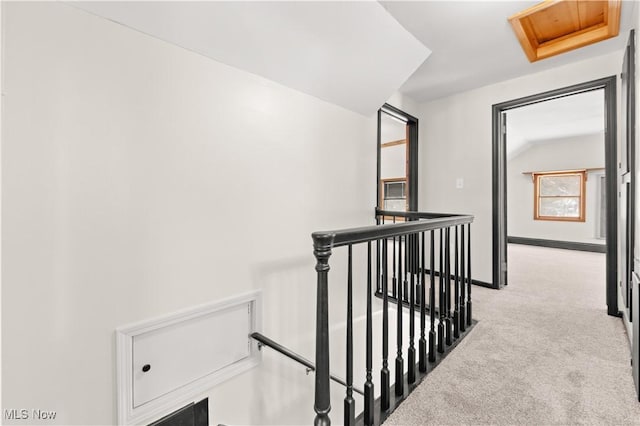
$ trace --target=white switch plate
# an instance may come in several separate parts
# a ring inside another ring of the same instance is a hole
[[[457,178],[456,181],[456,189],[462,189],[464,185],[464,179],[462,178]]]

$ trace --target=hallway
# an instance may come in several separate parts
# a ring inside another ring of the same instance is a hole
[[[472,290],[474,316],[479,322],[472,332],[460,345],[420,386],[385,423],[390,425],[459,424],[598,424],[640,425],[640,403],[636,400],[631,374],[629,344],[621,320],[606,315],[605,294],[605,254],[552,249],[519,245],[509,245],[509,285],[505,290],[497,291],[474,286]]]

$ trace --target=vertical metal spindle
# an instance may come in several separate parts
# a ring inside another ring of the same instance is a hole
[[[372,327],[372,288],[371,265],[371,242],[368,242],[367,251],[367,296],[366,319],[366,380],[364,386],[364,426],[372,426],[374,422],[374,386],[372,380],[372,336],[373,332]],[[378,271],[379,269],[379,255],[376,255]],[[379,249],[379,241],[377,241],[377,249]],[[379,273],[376,275],[379,277]]]
[[[346,335],[346,346],[347,350],[346,369],[346,395],[344,401],[344,425],[353,425],[355,422],[355,401],[353,397],[353,320],[353,309],[352,311],[353,301],[352,264],[352,245],[348,244],[348,268],[347,291],[347,312]]]
[[[423,373],[427,371],[427,349],[425,336],[426,320],[426,303],[425,299],[426,294],[425,271],[425,233],[421,231],[420,258],[419,272],[420,280],[420,328],[419,351],[419,371]]]
[[[451,345],[453,340],[452,337],[452,323],[451,318],[452,314],[451,309],[451,275],[450,270],[451,262],[450,227],[447,227],[445,231],[445,269],[444,273],[445,279],[445,305],[446,309],[445,328],[445,340],[447,345]]]
[[[328,414],[331,410],[330,401],[329,342],[328,311],[328,273],[330,268],[328,262],[331,252],[335,234],[315,233],[311,235],[314,241],[314,255],[317,261],[315,268],[317,272],[317,290],[316,349],[315,396],[314,408],[316,415],[314,422],[315,426],[329,426],[331,422]]]
[[[459,255],[458,232],[458,227],[456,224],[455,229],[454,239],[455,237],[454,252],[454,286],[455,290],[454,299],[453,327],[453,335],[456,339],[460,337],[459,316],[460,280],[459,277]]]
[[[461,268],[461,281],[460,292],[461,290],[460,299],[460,329],[463,333],[466,329],[466,307],[465,303],[466,299],[465,295],[466,293],[466,283],[465,276],[466,278],[465,269],[466,265],[465,260],[465,226],[464,223],[461,227],[461,240],[460,244],[461,250],[460,249],[461,261],[460,260]]]
[[[439,313],[438,336],[438,340],[437,344],[439,353],[444,353],[445,331],[444,317],[446,310],[446,305],[444,297],[444,288],[443,247],[444,240],[443,235],[443,229],[440,229],[439,248],[439,298],[438,309]]]
[[[416,365],[416,349],[414,344],[415,332],[415,278],[416,274],[415,257],[415,239],[416,235],[412,234],[413,235],[405,237],[408,239],[412,249],[410,253],[410,280],[409,293],[410,291],[409,302],[410,305],[409,310],[410,314],[409,321],[409,332],[408,365],[408,383],[414,383],[416,379],[416,373],[415,369]]]
[[[388,295],[389,297],[388,288],[388,246],[389,240],[385,239],[382,249],[383,253],[383,259],[382,270],[383,278],[382,282],[383,288],[383,295],[382,344],[382,357],[381,380],[381,410],[384,411],[388,410],[390,405],[390,373],[388,367]]]
[[[467,251],[467,313],[466,311],[467,319],[467,325],[471,326],[472,322],[472,313],[471,290],[472,279],[471,266],[471,223],[468,224]]]
[[[402,354],[403,314],[403,298],[401,280],[403,274],[402,269],[403,261],[402,240],[402,236],[399,236],[398,245],[398,269],[397,304],[397,328],[396,332],[397,342],[397,352],[395,366],[395,394],[398,396],[403,395],[404,391],[404,374],[403,370],[404,362]],[[404,255],[406,258],[406,251]]]
[[[435,362],[436,358],[436,343],[435,320],[435,244],[434,242],[435,238],[435,231],[431,229],[430,234],[430,297],[429,301],[430,307],[430,321],[429,344],[429,362]]]

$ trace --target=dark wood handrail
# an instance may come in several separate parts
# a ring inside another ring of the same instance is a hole
[[[315,365],[309,360],[296,353],[258,332],[252,332],[249,336],[263,345],[269,347],[291,359],[303,365],[312,371],[316,370]],[[342,379],[333,375],[330,375],[330,379],[346,387],[347,387],[347,383]],[[364,391],[361,390],[354,387],[353,390],[358,393],[364,396]]]
[[[467,216],[463,214],[443,213],[426,212],[410,211],[394,211],[384,210],[377,208],[375,210],[376,217],[382,216],[387,217],[399,217],[413,219],[432,219],[439,218],[448,217]]]
[[[471,215],[447,215],[447,216],[400,223],[380,225],[376,225],[332,231],[322,231],[312,233],[312,238],[317,245],[325,245],[327,244],[331,247],[339,247],[351,244],[354,244],[417,233],[419,232],[440,229],[447,227],[472,223],[475,217]],[[380,211],[381,214],[411,214],[415,212],[390,212]],[[431,213],[420,213],[427,215]]]

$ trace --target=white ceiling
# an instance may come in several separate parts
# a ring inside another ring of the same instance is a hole
[[[532,146],[563,138],[604,132],[605,125],[604,118],[605,110],[604,93],[602,89],[565,97],[517,108],[507,111],[507,158],[511,159],[525,152]]]
[[[428,56],[431,51],[403,28],[378,2],[181,2],[172,1],[129,2],[69,2],[68,4],[209,57],[221,62],[262,76],[287,86],[368,116],[374,113],[406,80]]]
[[[528,61],[507,20],[510,16],[541,1],[444,1],[390,2],[384,1],[383,5],[405,28],[432,50],[432,54],[399,90],[417,101],[426,101],[566,64],[600,55],[624,48],[632,24],[633,8],[638,7],[633,1],[622,1],[620,36],[602,42],[533,63]]]
[[[181,2],[177,1],[109,2],[69,2],[69,4],[233,66],[267,78],[365,115],[372,115],[397,89],[419,102],[430,100],[607,53],[624,48],[637,2],[623,0],[620,33],[618,37],[534,63],[529,63],[506,19],[539,1],[477,1],[341,1],[246,2],[242,1]]]

